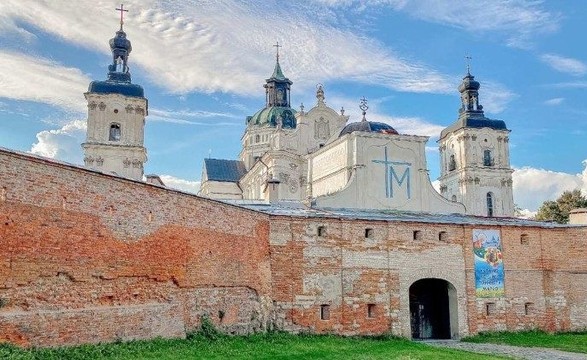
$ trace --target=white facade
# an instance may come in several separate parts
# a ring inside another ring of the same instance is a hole
[[[146,150],[144,146],[144,135],[145,117],[147,113],[147,99],[119,94],[105,94],[89,92],[85,94],[88,104],[87,134],[86,141],[82,144],[85,154],[84,161],[86,167],[103,172],[142,181],[144,170],[144,164],[147,160]]]

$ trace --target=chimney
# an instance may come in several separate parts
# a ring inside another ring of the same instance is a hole
[[[279,199],[279,187],[280,181],[271,175],[271,178],[267,181],[265,190],[267,194],[266,197],[270,204],[271,203],[276,203]]]
[[[578,209],[571,210],[569,214],[569,224],[582,225],[587,225],[587,208],[576,208]]]

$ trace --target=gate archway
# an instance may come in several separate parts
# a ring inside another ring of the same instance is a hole
[[[416,281],[409,287],[411,333],[413,339],[449,339],[458,337],[458,309],[456,289],[451,283],[445,280],[433,278],[427,278]]]

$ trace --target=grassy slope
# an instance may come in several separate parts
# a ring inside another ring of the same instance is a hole
[[[281,334],[255,335],[244,337],[220,337],[212,339],[201,336],[195,336],[188,340],[170,340],[158,339],[150,341],[138,341],[123,343],[92,345],[66,348],[31,350],[23,350],[10,346],[0,344],[0,359],[20,360],[29,359],[115,359],[119,360],[130,359],[262,359],[398,359],[406,360],[425,359],[494,359],[498,357],[480,355],[449,349],[441,349],[400,339],[346,338],[335,336],[293,335]]]
[[[518,346],[535,347],[541,347],[557,349],[565,351],[587,353],[587,332],[573,333],[562,333],[550,334],[539,331],[528,331],[524,332],[505,332],[485,333],[475,336],[463,339],[465,341],[479,343],[488,343],[505,344]]]

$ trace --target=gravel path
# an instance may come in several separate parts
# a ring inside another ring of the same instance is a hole
[[[567,352],[545,348],[538,348],[522,347],[506,345],[501,345],[485,343],[473,343],[461,342],[454,340],[432,340],[423,342],[429,345],[441,347],[447,347],[467,351],[495,355],[502,355],[512,357],[516,359],[547,360],[587,360],[587,354]]]

